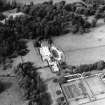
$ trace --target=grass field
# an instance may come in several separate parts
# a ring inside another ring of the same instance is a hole
[[[53,39],[55,44],[58,48],[60,48],[64,51],[66,58],[67,63],[73,65],[88,64],[93,63],[99,60],[105,60],[105,53],[104,55],[105,49],[105,34],[104,36],[105,30],[105,25],[102,25],[102,26],[94,28],[90,33],[85,34],[81,35],[77,34],[74,35],[70,33],[66,35],[58,37],[56,37]]]

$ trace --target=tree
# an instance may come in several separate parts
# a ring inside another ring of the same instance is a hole
[[[66,4],[64,8],[66,9],[64,10],[70,11],[68,12],[72,11],[72,4]]]
[[[58,83],[58,79],[56,77],[53,81],[54,83]]]
[[[105,62],[101,60],[102,61],[97,62],[97,70],[101,70],[105,68]]]
[[[81,25],[79,28],[80,35],[81,33],[82,35],[85,31],[85,27],[84,29]]]
[[[2,20],[6,18],[1,12],[0,15],[0,20]]]
[[[4,85],[0,80],[0,94],[4,89]]]
[[[47,93],[47,89],[46,85],[40,77],[40,76],[37,71],[37,68],[32,65],[34,64],[30,62],[26,62],[26,63],[19,64],[19,65],[15,73],[16,73],[17,76],[21,78],[19,82],[19,86],[23,89],[24,93],[24,97],[29,100],[30,100],[29,104],[32,105],[36,104],[37,102],[37,105],[51,105],[52,101],[50,96],[48,92]]]
[[[61,77],[61,79],[60,77],[58,81],[59,83],[60,84],[68,82],[67,81],[65,77]]]
[[[30,50],[27,50],[26,42],[24,41],[17,41],[17,43],[16,50],[19,55],[22,56],[26,55],[29,51]]]
[[[92,22],[91,26],[94,27],[96,27],[97,19],[95,17],[92,21]]]
[[[52,103],[51,96],[47,93],[46,92],[42,94],[41,95],[38,101],[38,105],[51,105]]]
[[[71,28],[71,32],[73,33],[77,33],[79,29],[78,26],[79,25],[73,25]]]
[[[63,69],[66,69],[68,66],[66,62],[61,62],[60,66],[62,70]]]
[[[58,95],[62,94],[61,93],[61,90],[57,90],[56,93]]]

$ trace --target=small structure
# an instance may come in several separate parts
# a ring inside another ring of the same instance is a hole
[[[48,47],[47,46],[43,46],[39,48],[39,51],[42,57],[43,61],[47,60],[48,62],[50,59],[50,58],[52,55],[50,52]]]
[[[54,45],[50,46],[50,48],[47,46],[43,46],[42,43],[40,49],[39,47],[39,52],[41,55],[43,61],[47,61],[48,64],[52,71],[53,72],[59,72],[60,70],[59,64],[62,59],[63,53],[63,52],[56,48]]]
[[[48,62],[49,65],[53,73],[54,72],[59,72],[58,62],[56,61],[51,61],[51,58]]]

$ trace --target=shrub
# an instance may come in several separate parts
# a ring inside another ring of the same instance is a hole
[[[96,27],[97,19],[93,19],[92,22],[91,26],[94,27]]]
[[[46,92],[40,96],[39,100],[38,104],[39,103],[38,105],[51,105],[52,103],[51,97],[49,93]]]
[[[96,66],[95,68],[94,64],[89,64],[88,67],[89,67],[89,71],[94,70],[95,70]]]
[[[69,66],[65,63],[67,62],[61,62],[60,65],[61,69],[65,69]]]
[[[58,99],[57,97],[57,101],[58,105],[61,105],[62,102],[60,96]]]
[[[93,64],[91,64],[85,65],[87,64],[81,65],[76,67],[76,65],[72,72],[75,73],[79,73],[88,72],[94,70],[101,70],[105,69],[105,63],[102,59],[101,61],[99,61]]]
[[[100,61],[98,62],[97,63],[97,70],[101,70],[105,68],[105,62],[104,61]]]
[[[77,72],[81,73],[84,72],[88,72],[89,70],[89,69],[88,65],[81,65],[77,67]]]
[[[101,5],[105,3],[105,1],[103,0],[81,0],[88,4],[92,4],[93,5],[94,4]]]
[[[58,81],[58,79],[56,78],[52,81],[55,83],[59,82]]]
[[[72,34],[73,33],[77,33],[79,30],[78,25],[76,24],[72,26],[71,29]]]
[[[66,78],[62,77],[60,78],[59,78],[58,82],[61,84],[66,82]]]
[[[29,104],[31,105],[34,105],[34,103],[38,103],[36,104],[41,105],[44,103],[46,105],[51,105],[52,101],[51,102],[51,98],[48,92],[47,91],[47,87],[46,85],[40,77],[37,71],[37,68],[32,65],[34,64],[30,62],[26,62],[26,63],[19,64],[17,70],[15,70],[15,72],[16,74],[19,79],[19,86],[23,89],[24,93],[25,100],[26,99],[30,100],[30,102]]]
[[[63,101],[66,99],[64,97],[60,97],[62,102]]]
[[[5,18],[5,17],[1,12],[0,14],[0,20],[6,19]]]
[[[16,8],[17,4],[15,1],[11,3],[4,0],[0,0],[0,12],[6,11],[7,10]]]
[[[61,90],[57,90],[56,93],[58,95],[62,94],[61,93]]]
[[[0,80],[0,93],[4,90],[4,86],[2,82]]]
[[[56,58],[60,57],[59,56],[57,51],[55,50],[53,50],[51,51],[53,56]]]

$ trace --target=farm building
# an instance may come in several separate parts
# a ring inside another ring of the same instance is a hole
[[[39,48],[39,51],[41,55],[43,61],[47,61],[48,63],[48,64],[53,72],[59,72],[58,62],[59,60],[57,60],[59,59],[55,60],[53,55],[52,52],[51,53],[48,46],[43,46]],[[60,59],[61,61],[61,58],[59,58]],[[59,56],[60,56],[60,55],[59,54]]]

